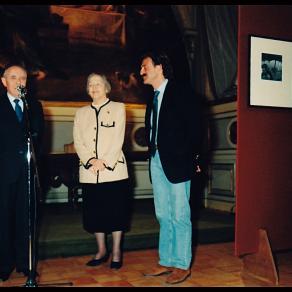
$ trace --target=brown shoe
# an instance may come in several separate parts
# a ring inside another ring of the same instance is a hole
[[[165,274],[171,273],[172,269],[172,268],[159,265],[158,263],[155,267],[153,267],[145,272],[143,272],[144,276],[159,276]]]
[[[186,280],[191,274],[191,273],[190,269],[185,270],[177,268],[174,268],[171,274],[171,275],[168,276],[166,280],[166,283],[170,284],[174,284],[182,282]]]

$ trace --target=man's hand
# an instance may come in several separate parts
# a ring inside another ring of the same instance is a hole
[[[201,155],[197,154],[195,156],[195,169],[196,167],[195,172],[198,173],[202,171],[202,169],[201,171],[199,160],[200,156]]]
[[[201,169],[199,165],[197,165],[196,168],[195,172],[197,173],[201,172]]]

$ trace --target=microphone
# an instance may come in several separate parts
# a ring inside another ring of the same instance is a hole
[[[25,86],[23,85],[19,85],[16,87],[16,91],[17,90],[19,95],[18,97],[22,99],[27,109],[29,108],[27,101],[25,97],[27,93],[27,90]]]
[[[26,96],[27,92],[27,90],[25,86],[23,85],[19,85],[16,87],[16,91],[17,90],[19,94],[19,98],[24,98]]]

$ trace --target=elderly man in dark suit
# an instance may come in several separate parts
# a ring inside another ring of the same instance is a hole
[[[36,100],[30,97],[26,97],[27,105],[20,96],[20,89],[25,88],[27,80],[27,72],[21,65],[15,64],[11,64],[6,67],[1,78],[2,83],[6,89],[7,93],[0,97],[0,166],[1,164],[0,173],[0,280],[4,281],[8,279],[15,266],[17,272],[21,272],[28,276],[29,270],[29,251],[28,200],[28,161],[27,157],[28,149],[28,131],[33,139],[29,142],[34,145],[36,150],[41,138],[44,124],[43,112],[41,104]],[[32,193],[34,189],[31,183]]]
[[[157,276],[168,273],[166,282],[172,284],[184,281],[190,274],[190,267],[192,256],[192,231],[191,214],[189,201],[190,197],[190,184],[193,174],[201,170],[195,162],[199,153],[201,138],[201,122],[199,105],[198,101],[191,91],[190,86],[177,84],[173,79],[172,68],[168,58],[164,53],[153,53],[143,55],[140,73],[144,83],[152,86],[154,90],[154,96],[147,105],[145,121],[146,131],[146,137],[148,141],[150,153],[150,171],[153,188],[155,209],[156,215],[160,225],[159,246],[159,263],[149,271],[145,271],[144,276]]]

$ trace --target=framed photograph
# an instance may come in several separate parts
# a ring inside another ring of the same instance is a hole
[[[250,36],[250,88],[249,105],[255,106],[279,107],[284,108],[292,108],[292,42],[290,41],[280,40],[256,36]]]

